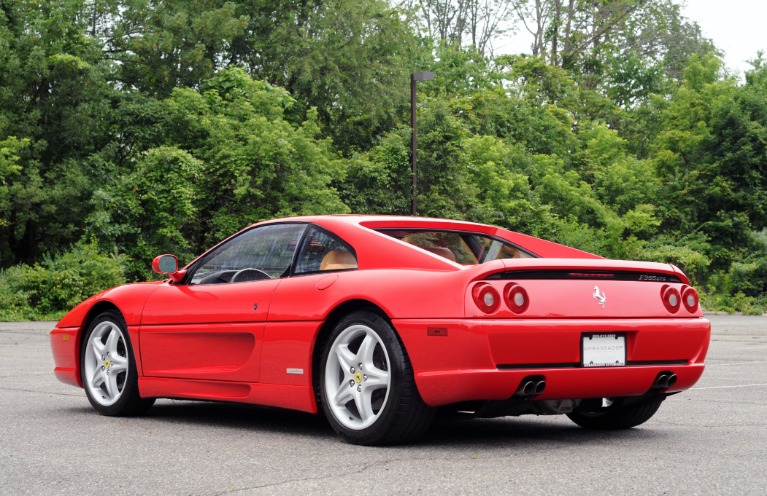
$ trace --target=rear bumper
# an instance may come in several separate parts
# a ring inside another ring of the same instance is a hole
[[[404,343],[412,363],[418,390],[426,403],[433,406],[476,400],[504,400],[513,396],[522,379],[529,375],[543,376],[546,382],[546,390],[534,398],[542,400],[576,399],[629,396],[639,396],[649,391],[656,376],[663,371],[673,372],[678,378],[674,386],[663,392],[680,392],[693,386],[702,375],[710,338],[710,322],[701,318],[683,319],[613,319],[597,320],[575,319],[485,320],[475,319],[453,320],[396,320],[392,321]],[[585,368],[581,366],[581,335],[594,332],[626,334],[626,367]]]

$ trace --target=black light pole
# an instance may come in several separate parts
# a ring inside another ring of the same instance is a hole
[[[420,71],[411,74],[411,127],[412,131],[411,136],[411,157],[412,179],[412,215],[417,215],[417,170],[416,165],[417,143],[416,120],[416,81],[423,81],[434,80],[434,72]]]

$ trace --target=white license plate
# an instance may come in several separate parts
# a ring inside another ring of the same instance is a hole
[[[624,334],[610,333],[602,333],[598,334],[582,334],[582,367],[606,367],[625,366],[626,362],[626,347]]]

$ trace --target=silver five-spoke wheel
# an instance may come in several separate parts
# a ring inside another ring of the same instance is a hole
[[[138,376],[126,324],[122,316],[114,311],[106,311],[91,321],[84,336],[81,351],[81,379],[90,403],[96,410],[105,415],[116,416],[136,415],[143,413],[153,404],[154,400],[141,398],[138,389]]]
[[[105,321],[98,324],[93,330],[86,344],[84,360],[84,377],[87,381],[85,385],[94,399],[103,406],[109,406],[115,403],[122,395],[128,375],[128,356],[125,338],[119,326],[115,322]]]
[[[395,444],[412,441],[425,432],[432,420],[435,411],[423,402],[416,388],[412,367],[405,349],[390,322],[379,313],[367,310],[358,310],[341,318],[328,333],[319,349],[316,389],[318,399],[331,426],[341,438],[350,443],[365,445]]]
[[[359,430],[369,427],[378,419],[386,404],[391,382],[389,357],[381,339],[372,328],[361,324],[355,324],[342,331],[332,344],[324,372],[325,376],[324,387],[329,406],[338,422],[348,429]]]

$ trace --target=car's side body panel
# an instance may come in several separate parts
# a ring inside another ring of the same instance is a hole
[[[141,344],[142,374],[148,377],[167,377],[230,381],[250,381],[255,382],[259,381],[261,348],[263,343],[264,323],[231,323],[170,325],[140,326]]]
[[[289,322],[270,322],[267,326],[263,342],[263,348],[261,368],[261,383],[274,384],[294,386],[312,387],[312,358],[315,344],[322,322],[318,321],[291,321]]]
[[[285,279],[275,292],[270,311],[269,322],[280,321],[324,320],[334,308],[345,301],[358,300],[369,301],[390,317],[399,316],[413,318],[423,318],[439,316],[456,319],[464,316],[463,291],[471,276],[469,271],[438,272],[403,269],[391,270],[351,271],[329,275],[317,274]],[[329,279],[335,280],[326,287]]]
[[[291,409],[313,413],[318,413],[312,387],[299,386],[205,380],[197,380],[166,378],[140,377],[139,382],[142,398],[166,398],[191,399],[247,403]]]
[[[198,368],[184,378],[177,373],[145,374],[138,382],[143,397],[164,397],[185,398],[252,403],[316,413],[317,409],[312,382],[312,351],[321,321],[291,321],[270,323],[264,326],[264,332],[257,338],[260,344],[259,355],[258,382],[247,377],[253,371],[245,367],[226,371],[229,376],[225,378],[204,377]],[[211,359],[223,359],[224,355],[211,350]]]
[[[261,350],[271,297],[281,280],[276,279],[230,284],[193,285],[176,285],[164,284],[157,288],[153,298],[146,304],[142,315],[140,348],[143,374],[149,377],[168,377],[196,379],[259,382]]]
[[[161,284],[151,300],[147,302],[143,310],[141,321],[141,326],[201,324],[223,324],[239,322],[266,322],[268,314],[270,302],[275,289],[280,283],[280,279],[275,279],[231,284],[189,285]]]

